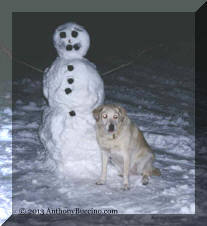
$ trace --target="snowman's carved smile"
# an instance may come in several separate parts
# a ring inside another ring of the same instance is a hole
[[[75,44],[73,47],[76,51],[80,49],[80,44],[78,43],[79,44]]]
[[[71,44],[66,45],[66,50],[68,51],[72,51],[74,49],[76,51],[77,51],[81,48],[81,44],[79,43],[77,43],[73,45]]]
[[[70,44],[66,46],[66,50],[69,51],[71,51],[73,48],[74,47]]]

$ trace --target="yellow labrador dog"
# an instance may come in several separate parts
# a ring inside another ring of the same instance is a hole
[[[142,133],[128,117],[127,117],[125,109],[117,105],[111,104],[100,106],[93,111],[94,118],[96,119],[96,134],[98,143],[102,151],[102,172],[100,178],[95,184],[101,185],[105,183],[106,179],[108,159],[111,158],[113,164],[118,167],[121,172],[120,176],[123,176],[123,182],[124,184],[123,189],[125,190],[129,189],[129,185],[128,180],[129,174],[142,174],[142,184],[144,185],[148,184],[149,180],[149,176],[154,175],[160,176],[160,170],[153,167],[154,155],[151,149],[147,143]]]

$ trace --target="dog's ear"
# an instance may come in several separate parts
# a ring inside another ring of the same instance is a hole
[[[126,115],[126,111],[123,107],[119,106],[117,107],[120,115],[121,121],[123,121]]]
[[[103,109],[103,105],[100,106],[93,110],[93,115],[96,121],[99,121],[100,117],[100,113]]]

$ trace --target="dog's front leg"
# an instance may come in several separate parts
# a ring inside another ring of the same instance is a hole
[[[97,185],[101,185],[105,184],[107,173],[107,169],[109,154],[108,155],[107,151],[102,151],[102,170],[100,178],[96,183]]]
[[[130,162],[129,155],[125,154],[124,154],[123,158],[124,162],[124,166],[123,179],[124,184],[123,186],[123,190],[128,190],[129,188],[129,181],[128,183],[129,175],[129,168]]]

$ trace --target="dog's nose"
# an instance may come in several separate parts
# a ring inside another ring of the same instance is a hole
[[[114,126],[115,125],[111,124],[109,126],[109,132],[113,132],[114,130]]]

